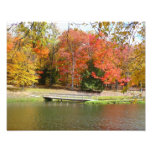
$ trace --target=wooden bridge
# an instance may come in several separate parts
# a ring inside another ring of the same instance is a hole
[[[44,101],[53,101],[53,99],[55,99],[62,102],[62,100],[78,101],[82,102],[89,101],[93,101],[92,96],[93,95],[89,95],[79,94],[80,95],[74,94],[55,94],[51,93],[47,95],[45,95],[42,97],[46,100]]]

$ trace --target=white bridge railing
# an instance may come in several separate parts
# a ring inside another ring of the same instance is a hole
[[[62,100],[66,99],[64,100],[69,99],[76,99],[80,100],[78,99],[82,100],[86,100],[84,99],[89,100],[98,100],[98,96],[89,95],[81,94],[76,95],[78,94],[61,94],[51,93],[46,95],[43,97],[48,97],[49,99],[49,97],[53,99],[53,98],[56,99],[54,98],[59,99],[64,99]]]

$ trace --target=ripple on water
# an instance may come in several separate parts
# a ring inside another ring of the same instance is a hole
[[[8,120],[8,130],[145,130],[145,105],[90,105],[75,103],[76,104],[68,103],[51,103],[47,104],[43,103],[34,104],[30,103],[19,103],[13,104],[9,103],[8,106],[7,116]]]

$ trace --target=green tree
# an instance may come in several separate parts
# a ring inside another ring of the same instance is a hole
[[[95,72],[98,77],[102,77],[104,74],[104,72],[103,71],[99,69],[94,67],[93,60],[90,60],[88,63],[88,69],[85,70],[82,74],[81,89],[84,90],[93,91],[98,90],[102,91],[104,88],[103,82],[99,79],[97,79],[92,76],[93,72]]]

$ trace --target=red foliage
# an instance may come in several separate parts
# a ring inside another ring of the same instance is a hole
[[[38,78],[39,79],[43,78],[39,75]]]
[[[122,79],[122,73],[123,69],[120,68],[120,64],[125,63],[128,61],[128,57],[129,53],[128,48],[125,46],[120,47],[122,48],[117,48],[115,42],[113,43],[100,38],[100,37],[93,34],[88,34],[78,30],[77,31],[70,29],[69,31],[65,31],[60,37],[60,48],[58,54],[58,59],[57,63],[59,68],[59,71],[61,76],[61,80],[66,80],[67,75],[72,75],[72,71],[73,57],[72,55],[74,55],[74,59],[75,69],[74,73],[75,77],[75,83],[79,83],[81,79],[81,74],[87,67],[87,62],[91,59],[93,59],[95,67],[104,71],[104,73],[105,73],[103,77],[99,77],[93,72],[92,71],[92,76],[96,79],[100,79],[105,84],[112,84],[116,82],[116,80],[122,85],[123,85],[131,80],[128,78],[124,79],[123,77]],[[103,35],[104,37],[104,34],[100,33],[101,37]]]
[[[11,51],[13,49],[15,40],[10,34],[7,34],[7,51]]]
[[[90,58],[88,54],[87,49],[89,42],[89,35],[86,33],[78,30],[74,30],[70,29],[69,31],[66,31],[59,37],[60,41],[60,46],[61,46],[58,52],[58,59],[57,63],[61,77],[60,80],[65,82],[68,74],[71,78],[72,72],[72,68],[73,60],[72,60],[74,57],[74,83],[77,84],[80,82],[81,78],[81,74],[83,71],[83,70],[87,68],[87,62],[88,62]]]
[[[93,78],[98,79],[100,79],[100,77],[96,76],[95,72],[92,72],[91,74]]]
[[[43,46],[41,46],[39,41],[37,41],[35,49],[34,47],[33,50],[39,57],[43,58],[47,58],[49,54],[49,49],[47,47]]]
[[[90,46],[89,47],[91,51],[92,49],[93,55],[94,65],[95,67],[100,69],[104,71],[105,73],[103,77],[98,77],[94,74],[96,73],[92,73],[92,76],[95,78],[97,78],[104,82],[104,84],[111,84],[115,83],[116,80],[120,82],[120,83],[123,82],[127,83],[131,80],[129,78],[125,79],[125,80],[121,78],[122,70],[119,66],[123,60],[123,64],[125,62],[127,62],[129,53],[127,46],[126,48],[125,46],[120,49],[119,49],[115,47],[116,43],[109,42],[105,40],[101,39],[100,39],[94,35],[90,35],[89,38],[89,42]]]
[[[41,48],[37,47],[32,50],[38,55],[43,58],[47,58],[49,53],[49,49],[46,47]]]
[[[38,74],[43,74],[45,72],[41,71],[37,71]]]

